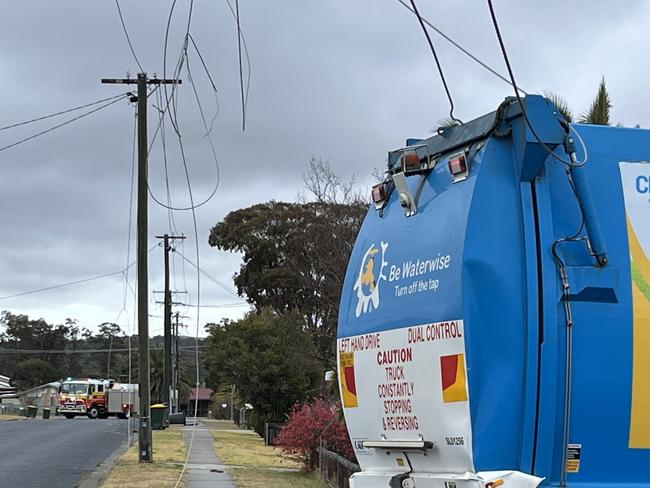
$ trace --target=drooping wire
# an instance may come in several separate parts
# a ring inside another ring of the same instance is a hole
[[[170,184],[169,179],[168,162],[166,146],[165,123],[165,115],[163,110],[158,109],[160,129],[161,140],[164,168],[167,203],[170,207],[172,206]],[[177,229],[172,208],[167,210],[169,227],[170,233],[177,234]],[[158,102],[162,107],[162,98],[159,92],[158,95]]]
[[[177,119],[176,102],[173,102],[171,111],[168,114],[177,135],[185,173],[190,203],[190,209],[192,213],[192,217],[197,264],[200,258],[198,231],[198,226],[196,216],[196,209],[192,187]],[[198,395],[196,393],[194,408],[193,423],[186,458],[174,488],[178,488],[181,482],[188,465],[193,446],[197,426],[198,406]],[[200,309],[197,309],[196,318],[195,349],[195,374],[196,378],[195,387],[198,394],[200,382],[199,343],[200,321]],[[189,9],[186,32],[184,38],[183,46],[175,74],[175,79],[179,78],[183,60],[187,58],[187,48],[190,30],[193,6],[194,2],[191,0]],[[166,63],[169,28],[176,0],[173,1],[168,20],[165,37],[164,56],[164,72],[166,72]],[[197,270],[197,303],[200,304],[201,292],[201,275]],[[169,105],[169,99],[167,91],[165,91],[166,104]],[[216,191],[209,197],[210,200]],[[178,84],[174,84],[175,90]],[[215,187],[218,188],[218,181]],[[172,98],[174,93],[172,90]]]
[[[165,114],[162,109],[158,109],[162,150],[164,166],[165,180],[167,203],[171,208],[172,205],[172,201],[168,167],[167,148],[165,128]],[[167,209],[168,221],[170,235],[179,235],[174,215],[174,211],[171,209]],[[174,289],[176,288],[176,260],[175,253],[172,253],[171,265],[172,267],[172,281]],[[158,105],[162,106],[163,102],[162,99],[161,92],[158,92],[157,97]]]
[[[212,118],[210,123],[210,127],[206,135],[212,132],[215,120],[219,114],[220,109],[219,105],[218,92],[216,85],[200,51],[192,35],[190,33],[189,37],[190,41],[191,41],[196,53],[197,54],[207,76],[212,88],[215,99],[216,107],[215,112]]]
[[[86,108],[122,97],[126,95],[125,93],[102,99],[82,105],[44,116],[42,116],[22,122],[16,123],[2,127],[0,127],[0,131],[2,131],[21,126],[26,125],[44,120],[69,113]]]
[[[506,83],[512,85],[511,81],[474,55],[472,53],[441,30],[432,23],[425,17],[421,16],[423,22],[460,51],[489,72]],[[412,13],[415,14],[415,12],[410,5],[407,4],[405,0],[397,0],[399,3]],[[528,93],[519,86],[519,90],[525,94]]]
[[[2,147],[0,147],[0,152],[12,148],[41,136],[72,123],[108,107],[120,101],[122,97],[127,94],[121,94],[109,102],[82,114],[42,131]]]
[[[500,30],[492,2],[492,0],[487,0],[488,5],[493,25],[499,43],[503,58],[507,68],[517,101],[521,109],[526,124],[537,141],[544,150],[552,157],[556,160],[570,167],[577,167],[586,164],[588,160],[587,148],[577,130],[569,124],[567,124],[567,133],[573,131],[576,135],[581,143],[584,151],[584,156],[582,161],[566,160],[556,153],[542,141],[536,130],[529,119],[525,106],[521,98],[507,52]]]
[[[241,42],[244,52],[246,58],[247,66],[247,78],[245,94],[244,109],[247,114],[248,101],[250,89],[251,77],[251,62],[250,55],[247,44],[246,39],[244,32],[239,23],[238,27],[241,37]],[[237,22],[237,14],[230,0],[225,0],[228,6],[235,21]]]
[[[185,65],[190,83],[195,97],[205,131],[205,136],[208,141],[215,165],[216,171],[216,177],[215,184],[210,193],[205,199],[198,203],[183,207],[168,205],[164,203],[154,195],[149,185],[148,190],[151,197],[155,203],[164,208],[169,210],[186,211],[197,209],[203,206],[212,200],[218,190],[220,183],[220,171],[218,159],[211,135],[211,130],[208,124],[196,87],[189,64],[189,58],[185,57]],[[176,130],[177,137],[183,166],[186,176],[189,180],[189,173],[186,155],[180,131]],[[211,82],[214,95],[217,96],[216,87],[204,63],[202,63]],[[184,55],[187,56],[187,50]],[[189,34],[186,39],[189,39]]]
[[[199,346],[200,320],[200,308],[196,308],[195,354],[195,373],[196,379],[195,386],[196,390],[193,420],[193,426],[188,447],[187,454],[183,467],[175,485],[175,488],[179,486],[187,467],[192,450],[197,425],[198,409],[198,391],[200,383]],[[192,216],[197,264],[200,262],[200,255],[198,233],[198,226],[196,216],[196,207],[194,204],[194,200],[191,182],[184,155],[183,156],[184,165]],[[197,271],[197,304],[200,305],[201,293],[201,273]],[[183,152],[182,145],[181,146],[181,152]]]
[[[570,284],[567,274],[565,261],[560,257],[558,250],[559,245],[565,242],[576,242],[583,241],[589,246],[589,237],[579,237],[585,224],[584,209],[578,196],[569,170],[586,164],[588,160],[587,148],[578,131],[567,123],[567,136],[572,129],[580,141],[584,150],[584,156],[582,161],[578,162],[574,160],[575,155],[571,154],[569,162],[562,158],[554,152],[541,140],[528,117],[526,110],[519,94],[514,76],[500,31],[493,6],[491,0],[487,0],[492,20],[501,49],[514,89],[516,97],[527,125],[534,137],[547,153],[556,160],[566,165],[566,172],[570,185],[580,209],[581,221],[579,229],[574,235],[556,240],[553,244],[551,250],[560,278],[561,283],[566,325],[566,342],[565,353],[566,369],[565,373],[563,423],[563,457],[560,476],[560,486],[567,487],[567,475],[566,464],[570,431],[572,403],[573,349],[573,318],[570,299]]]
[[[183,44],[176,67],[174,71],[174,79],[178,81],[181,71],[183,62],[187,54],[187,47],[190,30],[194,1],[190,0],[186,29],[183,39]],[[169,114],[170,119],[175,131],[180,135],[177,119],[177,103],[175,99],[177,84],[175,83],[171,91],[171,96],[167,90],[167,86],[164,87],[165,97],[167,106],[169,106],[171,101],[172,108]],[[163,75],[166,79],[167,65],[167,54],[170,28],[174,10],[177,0],[173,0],[170,9],[166,26],[163,53]]]
[[[242,52],[241,33],[241,26],[239,4],[239,0],[235,0],[236,12],[237,33],[238,45],[238,60],[239,68],[240,90],[241,99],[242,119],[242,131],[245,131],[246,123],[246,112],[244,91],[243,76]]]
[[[570,291],[570,285],[566,271],[566,265],[557,252],[559,245],[564,242],[584,241],[588,244],[588,238],[577,238],[584,226],[584,210],[578,197],[571,178],[570,169],[587,164],[588,158],[585,145],[577,131],[573,128],[581,142],[585,151],[584,159],[580,162],[574,161],[574,154],[570,155],[570,160],[566,160],[555,153],[540,139],[528,116],[524,105],[518,92],[514,75],[500,31],[493,5],[491,0],[487,0],[488,5],[493,24],[508,72],[512,82],[516,97],[527,125],[536,140],[545,151],[556,160],[566,165],[569,182],[579,206],[582,220],[578,232],[572,236],[556,240],[552,246],[552,253],[557,266],[561,281],[566,323],[566,357],[565,388],[563,430],[563,457],[560,478],[560,486],[567,486],[567,475],[566,466],[571,418],[571,405],[573,357],[573,319],[569,297]],[[568,135],[572,128],[568,123],[566,129]]]
[[[141,72],[145,71],[140,63],[136,54],[129,35],[127,30],[120,6],[119,0],[115,0],[116,5],[122,27],[128,44],[133,57]]]
[[[459,124],[463,122],[454,116],[454,103],[448,86],[438,56],[428,31],[420,14],[416,5],[415,0],[410,0],[411,5],[423,31],[428,43],[433,56],[442,82],[450,105],[450,109],[449,113],[451,120]]]

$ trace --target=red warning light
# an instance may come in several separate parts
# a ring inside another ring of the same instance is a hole
[[[404,153],[404,168],[405,172],[416,171],[420,169],[420,159],[419,155],[415,152]]]
[[[468,173],[467,162],[466,157],[464,153],[450,157],[448,165],[451,174],[455,181],[461,180],[466,178]]]
[[[372,187],[372,197],[374,204],[378,204],[384,201],[386,196],[386,189],[384,184],[380,183]]]

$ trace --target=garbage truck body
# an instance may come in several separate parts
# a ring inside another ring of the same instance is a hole
[[[406,147],[389,153],[386,180],[373,188],[373,203],[359,233],[348,265],[340,307],[337,347],[340,392],[347,426],[361,471],[351,477],[352,488],[429,488],[571,486],[589,488],[650,487],[650,178],[650,130],[568,124],[546,98],[528,95],[524,100],[506,99],[496,111],[460,126],[442,129],[426,140],[407,140]]]

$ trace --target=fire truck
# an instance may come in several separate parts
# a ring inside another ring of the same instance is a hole
[[[68,378],[60,384],[57,412],[68,419],[72,419],[77,416],[86,416],[92,419],[103,418],[114,416],[125,419],[137,412],[139,400],[138,385],[117,383],[113,380],[86,378]]]

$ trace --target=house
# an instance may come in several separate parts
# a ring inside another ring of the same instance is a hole
[[[17,396],[23,405],[33,405],[38,407],[39,415],[43,408],[47,408],[56,409],[58,398],[60,383],[58,382],[51,382],[23,391],[17,393]]]
[[[16,393],[16,388],[10,385],[10,378],[6,376],[0,375],[0,403],[2,402],[2,398],[11,396]]]
[[[203,417],[207,417],[209,412],[211,409],[211,398],[213,394],[213,390],[209,388],[192,388],[188,400],[185,404],[181,404],[181,410],[185,412],[188,417],[194,417],[195,403],[198,399],[198,405],[197,416]]]
[[[11,388],[10,383],[10,378],[6,376],[0,375],[0,392],[5,389],[7,389]]]

